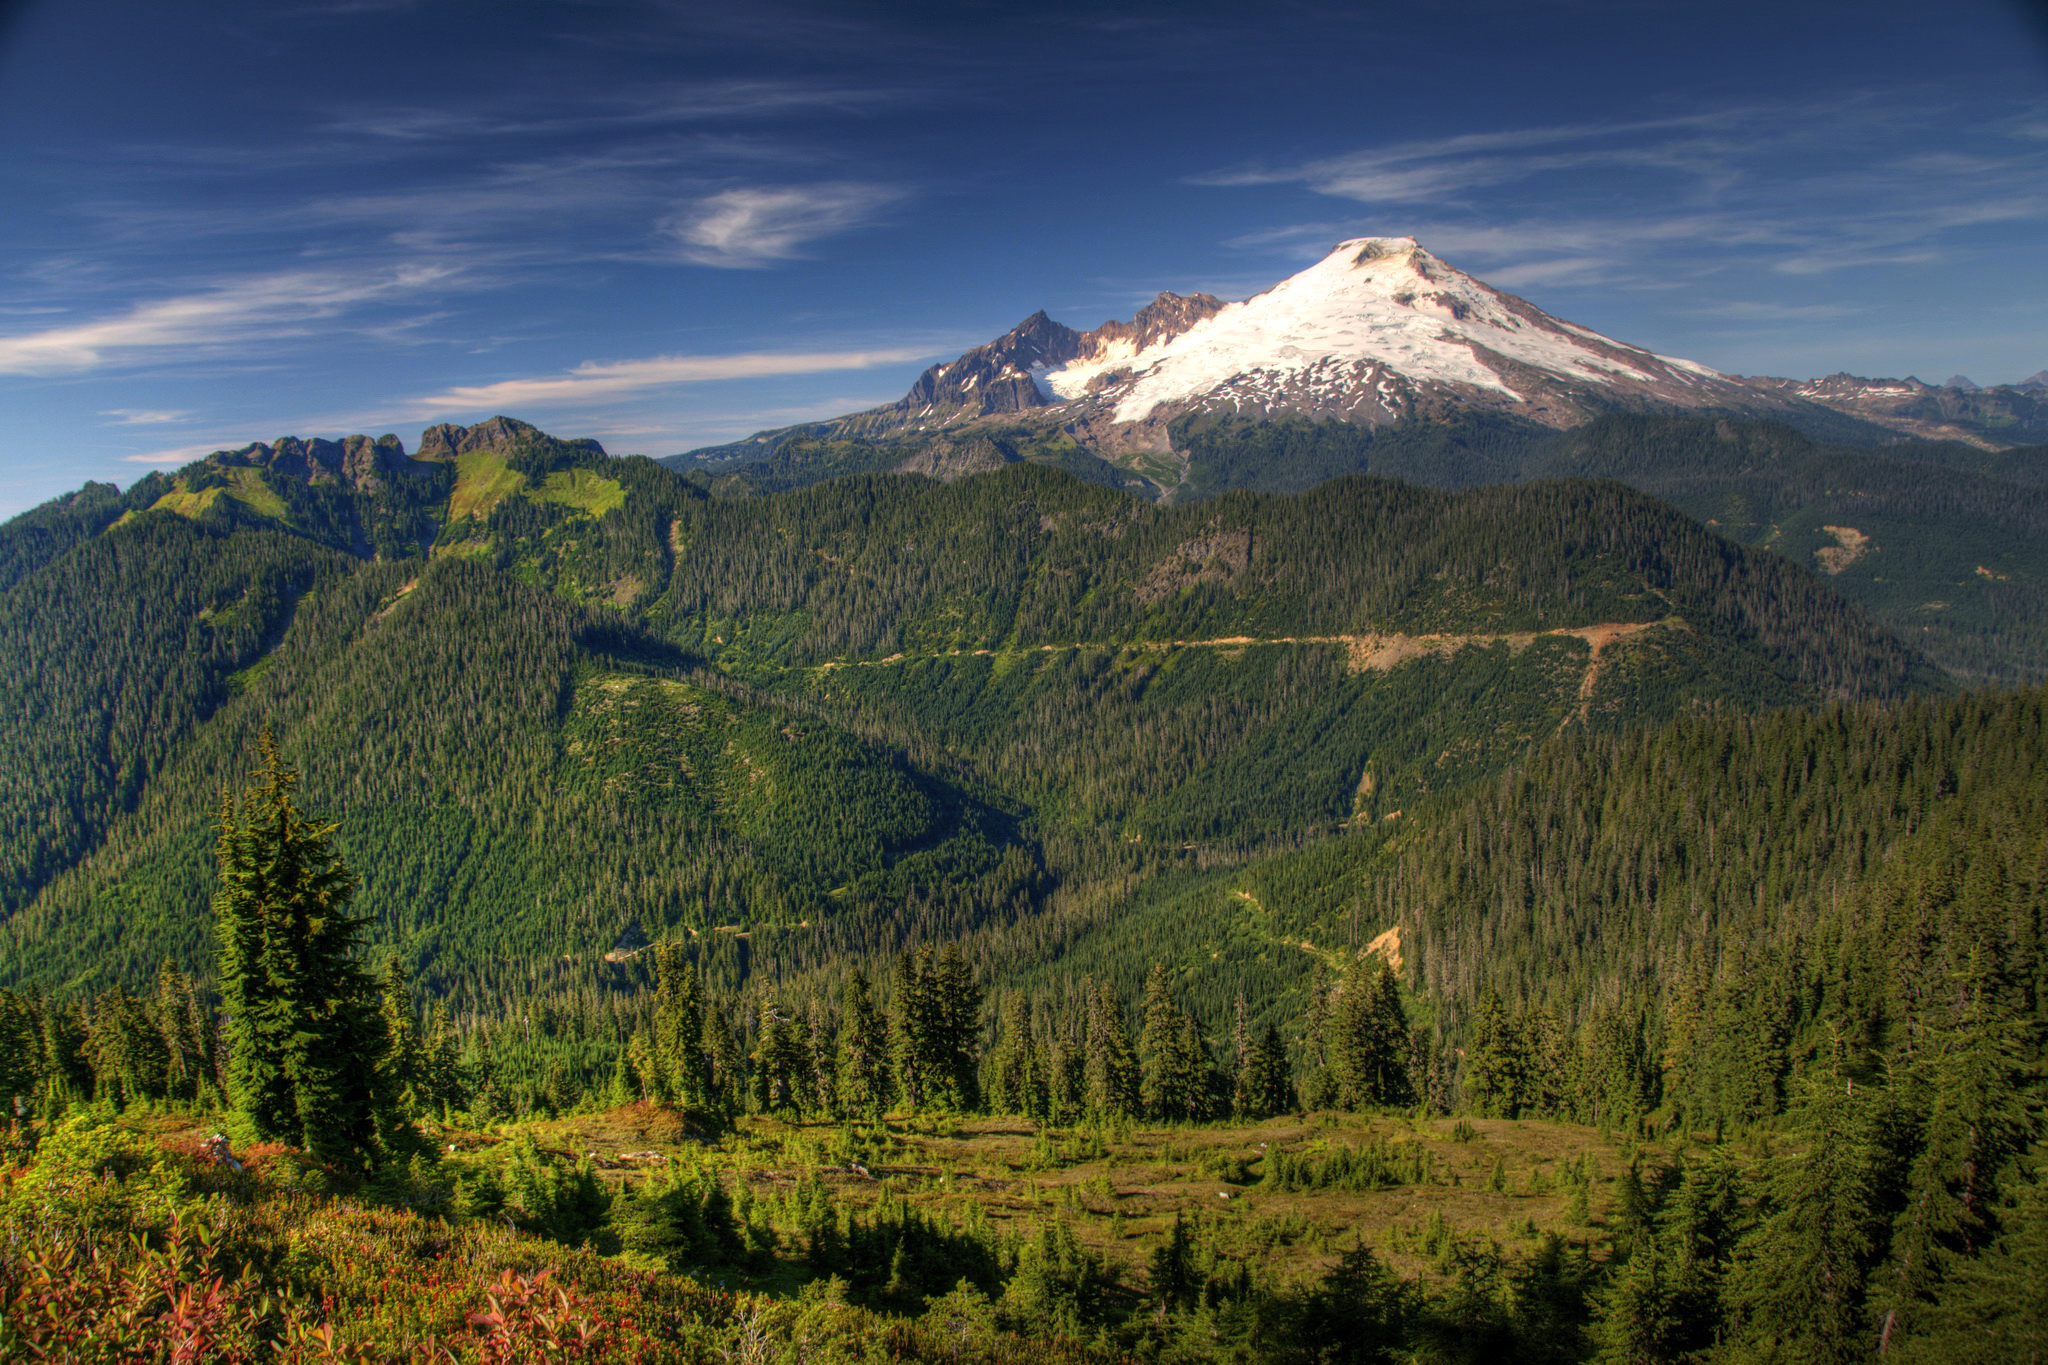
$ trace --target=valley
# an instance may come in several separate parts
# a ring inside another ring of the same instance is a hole
[[[1190,458],[1178,491],[1129,487],[1131,465],[1033,436],[976,459],[838,437],[820,476],[673,469],[501,418],[424,437],[263,442],[119,490],[96,484],[0,527],[0,695],[15,716],[0,763],[0,1090],[16,1097],[0,1210],[133,1238],[80,1281],[62,1239],[30,1245],[5,1271],[64,1311],[2,1320],[9,1348],[113,1341],[122,1303],[216,1275],[219,1331],[372,1357],[395,1338],[493,1359],[569,1350],[666,1361],[688,1340],[737,1356],[776,1340],[881,1341],[909,1359],[1325,1360],[1333,1333],[1358,1360],[1749,1359],[1787,1331],[1832,1350],[1880,1315],[1927,1360],[1986,1330],[2033,1331],[2000,1304],[2035,1274],[2034,1079],[2048,892],[2048,703],[2039,689],[1968,690],[1984,676],[2032,676],[2031,457],[1936,448],[1845,453],[1773,422],[1667,413],[1602,416],[1538,436],[1490,418],[1379,427],[1173,419]],[[250,1008],[227,875],[266,808],[335,908],[325,1013],[264,1035],[293,997]],[[254,1058],[325,1036],[286,1083],[341,1098],[236,1110]],[[1847,1276],[1838,1314],[1800,1319],[1796,1305]],[[1956,536],[1973,574],[1929,606]],[[1811,1248],[1807,1228],[1842,1216],[1863,1240]],[[431,1265],[423,1294],[390,1256]],[[1971,1182],[1996,1169],[1995,1213]]]

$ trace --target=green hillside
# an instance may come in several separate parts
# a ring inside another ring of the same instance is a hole
[[[1833,587],[1963,681],[2028,682],[2048,677],[2048,448],[2036,446],[1992,451],[1952,442],[1901,440],[1885,445],[1854,444],[1878,434],[1845,419],[1843,433],[1827,440],[1773,421],[1622,414],[1601,417],[1565,433],[1502,415],[1471,412],[1378,429],[1302,419],[1181,418],[1171,428],[1175,458],[1160,457],[1154,483],[1117,469],[1101,480],[1187,503],[1239,491],[1300,492],[1345,475],[1365,473],[1442,488],[1553,478],[1611,478],[1664,499],[1740,543],[1773,549],[1830,577]],[[678,464],[720,497],[783,491],[847,473],[917,468],[952,474],[1019,463],[1101,463],[1067,439],[1021,429],[881,442],[792,436],[768,458],[734,459],[708,466]]]
[[[1445,493],[1374,479],[1339,480],[1297,497],[1243,494],[1167,508],[1030,463],[954,482],[871,475],[766,498],[718,499],[660,467],[499,419],[476,429],[438,428],[412,457],[389,441],[279,442],[217,457],[121,495],[94,488],[6,526],[0,693],[17,724],[0,755],[7,980],[70,987],[149,976],[162,958],[204,966],[212,797],[272,725],[360,866],[378,935],[458,1002],[633,977],[632,947],[671,931],[713,936],[735,980],[763,955],[778,973],[930,935],[1030,920],[1079,888],[1302,846],[1495,772],[1557,730],[1612,731],[1707,704],[1751,709],[1834,696],[1885,698],[1934,683],[1927,665],[1783,559],[1744,551],[1614,483],[1563,482]]]

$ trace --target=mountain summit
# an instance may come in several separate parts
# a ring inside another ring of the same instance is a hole
[[[1222,308],[1145,343],[1101,332],[1090,350],[1033,374],[1049,401],[1070,404],[1089,426],[1157,426],[1184,413],[1211,410],[1266,416],[1287,413],[1383,425],[1452,404],[1500,407],[1549,426],[1572,426],[1606,407],[1718,407],[1737,400],[1744,386],[1706,367],[1633,347],[1553,317],[1446,264],[1410,238],[1363,238],[1341,243],[1321,261],[1249,300]]]
[[[702,459],[755,455],[789,435],[881,439],[949,431],[990,421],[1059,429],[1098,454],[1173,453],[1168,424],[1188,414],[1336,419],[1377,427],[1472,407],[1496,410],[1551,428],[1569,428],[1605,411],[1721,410],[1781,414],[1801,400],[1682,359],[1662,356],[1562,320],[1451,266],[1410,238],[1368,237],[1342,242],[1315,264],[1247,301],[1228,303],[1205,294],[1162,294],[1133,318],[1082,333],[1037,312],[1004,336],[925,372],[901,401],[825,423],[768,432],[732,446],[701,452]]]
[[[740,442],[679,457],[677,463],[761,460],[795,437],[872,442],[937,442],[941,448],[902,467],[959,474],[987,464],[971,450],[1002,431],[1062,440],[1146,478],[1172,484],[1187,462],[1173,429],[1182,418],[1303,419],[1377,428],[1477,412],[1552,430],[1571,429],[1607,412],[1708,414],[1786,419],[1818,435],[1867,441],[1901,434],[1960,440],[1988,448],[2036,438],[2042,404],[2019,388],[1935,390],[1916,381],[1794,380],[1735,376],[1608,337],[1562,319],[1453,267],[1407,236],[1345,240],[1308,268],[1243,302],[1165,292],[1131,319],[1080,332],[1037,312],[1001,337],[923,373],[901,401],[829,421],[767,431]]]

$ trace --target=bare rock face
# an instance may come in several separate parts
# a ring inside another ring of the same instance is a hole
[[[402,479],[417,473],[418,467],[408,458],[399,437],[389,434],[375,438],[357,434],[337,441],[320,438],[281,437],[270,443],[255,443],[238,450],[219,452],[210,459],[221,467],[248,467],[271,471],[313,484],[339,484],[373,493],[393,479]]]
[[[1089,344],[1084,350],[1091,351],[1116,343],[1125,343],[1138,350],[1165,342],[1187,331],[1197,323],[1220,312],[1227,306],[1224,301],[1207,294],[1183,296],[1163,291],[1152,303],[1139,310],[1130,323],[1112,320],[1083,337]]]
[[[505,446],[542,436],[541,432],[530,424],[502,416],[496,416],[473,427],[445,424],[434,426],[424,432],[415,458],[422,460],[451,460],[462,454]]]

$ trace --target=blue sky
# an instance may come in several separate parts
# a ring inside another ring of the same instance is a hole
[[[0,10],[0,516],[98,478],[120,482],[255,438],[396,431],[411,447],[423,425],[507,413],[626,452],[661,454],[896,398],[924,365],[990,338],[1037,308],[1083,328],[1129,312],[1163,288],[1246,297],[1356,234],[1413,234],[1452,263],[1601,332],[1740,373],[2022,377],[2048,366],[2048,33],[2039,9],[2006,0],[1534,3],[1273,4],[569,4],[32,0]]]

